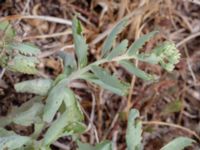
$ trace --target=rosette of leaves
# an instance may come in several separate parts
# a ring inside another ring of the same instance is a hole
[[[0,33],[1,37],[0,42],[0,66],[12,71],[30,74],[36,74],[37,72],[36,66],[39,62],[39,61],[36,56],[40,53],[40,49],[39,49],[35,46],[34,45],[29,43],[17,42],[15,39],[15,31],[9,23],[10,22],[5,21],[0,23]]]

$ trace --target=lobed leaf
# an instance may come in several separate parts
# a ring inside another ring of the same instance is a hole
[[[12,71],[16,71],[29,74],[36,74],[38,72],[36,68],[36,64],[40,63],[39,62],[37,58],[33,57],[29,57],[21,55],[18,55],[14,57],[15,58],[11,60],[8,64],[7,69],[11,70]]]
[[[128,40],[124,40],[114,48],[113,47],[112,51],[108,54],[107,59],[111,60],[112,59],[115,57],[116,57],[122,54],[126,51],[128,44]]]
[[[195,141],[189,138],[185,137],[180,137],[176,138],[160,149],[163,150],[182,150],[187,147],[192,145],[193,141],[194,143]]]
[[[103,88],[113,92],[114,93],[120,95],[124,95],[124,93],[122,93],[121,89],[118,88],[105,83],[98,79],[94,74],[88,73],[83,75],[82,76],[81,78],[89,82],[91,82],[100,86],[103,87]]]
[[[81,24],[77,19],[75,16],[73,19],[72,25],[73,37],[75,46],[76,54],[78,59],[78,63],[80,68],[84,67],[87,63],[87,57],[88,45],[87,45],[85,40],[83,36],[82,35],[82,31]]]
[[[115,40],[117,35],[121,32],[122,32],[122,31],[127,24],[128,18],[125,18],[121,20],[112,30],[106,39],[103,44],[102,51],[102,56],[104,56],[111,50],[114,40]]]
[[[129,114],[128,120],[128,124],[126,132],[126,136],[127,150],[141,150],[142,148],[141,139],[142,141],[142,125],[141,121],[135,119],[140,116],[139,115],[139,114],[138,110],[134,109],[132,109]]]
[[[134,75],[144,80],[148,80],[146,81],[151,80],[152,80],[155,78],[151,75],[146,73],[135,66],[134,64],[127,60],[122,60],[124,61],[120,61],[119,64],[123,67],[129,72]]]
[[[29,93],[36,94],[44,96],[47,95],[48,92],[52,85],[53,81],[51,79],[47,79],[37,78],[39,79],[30,80],[21,82],[14,85],[15,89],[18,93]]]
[[[153,37],[158,31],[154,31],[149,33],[145,35],[144,35],[134,42],[129,48],[127,52],[127,53],[129,56],[133,55],[138,54],[139,49],[141,49],[143,45]]]
[[[93,80],[93,82],[97,82],[96,83],[101,85],[107,89],[108,89],[117,94],[122,95],[126,95],[128,91],[128,85],[123,83],[120,81],[114,76],[112,76],[106,71],[100,67],[96,66],[92,66],[92,71],[95,75],[101,82],[100,82],[97,80]]]
[[[146,62],[150,64],[158,64],[160,60],[161,59],[157,56],[156,55],[153,51],[152,53],[146,54],[148,53],[143,53],[136,55],[137,59],[141,61]]]
[[[39,54],[40,54],[40,49],[35,46],[35,45],[28,43],[13,43],[9,44],[9,47],[15,50],[17,50],[22,54],[26,55],[35,56]]]

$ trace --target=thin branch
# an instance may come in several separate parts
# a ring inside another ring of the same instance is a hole
[[[176,124],[164,122],[156,121],[142,121],[142,124],[147,125],[159,125],[172,127],[180,129],[194,136],[200,141],[200,136],[195,132],[187,128]]]
[[[49,38],[51,38],[61,36],[68,35],[72,33],[72,32],[68,30],[66,31],[57,33],[49,34],[42,35],[30,36],[22,38],[24,40],[38,39]]]
[[[194,4],[200,5],[200,0],[183,0],[186,2],[190,2]]]
[[[1,80],[6,70],[4,67],[1,71],[0,76],[0,78]]]
[[[199,36],[200,36],[200,32],[196,32],[198,33],[195,33],[187,37],[175,45],[178,47],[179,47],[184,44],[190,40]]]
[[[34,19],[43,20],[51,22],[63,24],[71,26],[72,24],[73,23],[69,20],[56,17],[48,16],[31,15],[30,15],[11,15],[13,16],[8,16],[0,18],[0,22],[2,21],[9,20],[24,19]]]
[[[65,46],[54,50],[46,51],[44,52],[39,55],[38,58],[41,58],[39,59],[44,58],[50,56],[60,51],[64,51],[65,49],[74,48],[74,45],[67,45]]]

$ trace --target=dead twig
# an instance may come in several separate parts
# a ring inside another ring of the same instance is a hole
[[[176,124],[164,122],[158,121],[142,121],[142,124],[147,125],[156,125],[167,126],[172,127],[183,130],[184,131],[194,136],[200,141],[200,136],[195,132],[187,128]]]
[[[65,36],[71,34],[72,32],[68,30],[63,32],[57,33],[42,35],[31,36],[25,37],[21,40],[27,40],[38,39],[51,38],[60,36],[64,36],[65,34]]]
[[[179,47],[184,44],[190,40],[195,38],[199,36],[200,36],[200,32],[199,32],[192,34],[184,39],[175,45],[178,47]]]
[[[30,15],[11,15],[13,16],[8,16],[0,18],[0,22],[2,21],[9,20],[24,19],[34,19],[43,20],[51,22],[63,24],[71,26],[72,24],[73,23],[69,20],[56,17],[48,16],[31,15]]]
[[[4,67],[1,71],[0,76],[0,78],[1,80],[6,70]]]
[[[200,5],[200,0],[183,0],[186,2],[190,2],[194,4]]]

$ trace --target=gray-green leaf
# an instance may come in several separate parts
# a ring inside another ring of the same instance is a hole
[[[94,74],[88,73],[87,73],[83,75],[82,76],[81,78],[89,82],[91,82],[100,86],[103,88],[113,92],[114,93],[119,94],[117,95],[122,95],[125,93],[122,93],[121,89],[120,89],[117,87],[112,86],[103,82],[97,78]]]
[[[50,79],[45,79],[39,78],[41,79],[37,79],[25,81],[18,83],[14,85],[16,91],[22,93],[29,93],[36,94],[44,96],[47,95],[48,92],[52,85],[53,81]]]
[[[75,58],[73,54],[69,52],[62,51],[58,53],[59,57],[63,60],[64,69],[66,70],[64,70],[65,74],[69,75],[73,71],[78,68],[77,67],[77,66]]]
[[[10,47],[15,50],[18,50],[21,54],[35,56],[39,54],[40,53],[40,49],[35,46],[35,45],[28,43],[11,43],[13,44],[9,44],[9,48]]]
[[[162,146],[161,150],[182,150],[187,147],[192,145],[193,141],[194,143],[195,141],[189,138],[185,137],[179,137],[173,140],[163,147]]]
[[[160,60],[161,59],[157,56],[156,55],[153,51],[152,53],[143,53],[136,55],[136,56],[138,60],[152,64],[158,64]]]
[[[44,140],[43,144],[46,145],[48,145],[57,140],[60,136],[60,133],[61,135],[63,131],[65,126],[68,124],[68,117],[69,113],[68,115],[69,112],[67,111],[63,113],[60,117],[56,119],[47,131],[44,136]]]
[[[123,67],[129,72],[134,75],[144,80],[148,80],[146,81],[151,80],[152,80],[155,78],[151,75],[146,73],[135,66],[134,64],[127,60],[122,60],[124,61],[120,61],[119,64]]]
[[[83,143],[79,141],[77,141],[78,146],[78,150],[95,150],[95,147],[87,143]]]
[[[4,22],[0,22],[0,30],[4,30],[3,31],[8,27],[9,23],[8,21],[2,21]]]
[[[134,109],[132,109],[129,114],[128,120],[128,124],[126,133],[126,137],[127,149],[130,150],[141,150],[142,148],[141,139],[142,141],[142,125],[141,121],[137,120],[137,117],[139,117],[139,113],[138,110]]]
[[[42,112],[43,106],[42,102],[40,97],[36,97],[18,107],[13,107],[13,108],[10,114],[9,113],[6,117],[2,117],[0,118],[1,120],[0,126],[4,127],[5,126],[13,122],[14,123],[26,126],[32,125],[30,124],[37,122],[39,119],[40,121],[40,116]]]
[[[104,141],[96,145],[96,150],[112,150],[112,143],[111,142],[106,140],[107,141]]]
[[[32,107],[31,107],[27,110],[23,112],[18,113],[20,114],[14,114],[16,115],[13,119],[13,121],[14,123],[26,126],[28,126],[40,119],[38,115],[41,114],[43,108],[43,104],[38,102],[36,103],[34,103]]]
[[[113,28],[111,32],[106,39],[103,44],[102,51],[102,57],[106,55],[111,49],[114,41],[115,40],[117,35],[122,31],[127,24],[128,18],[123,18],[125,19],[121,19],[123,20],[121,21]]]
[[[106,140],[107,141],[100,142],[102,143],[97,144],[94,146],[91,145],[86,143],[83,143],[79,141],[77,142],[78,146],[78,150],[112,150],[112,143],[111,142]]]
[[[65,112],[57,119],[53,123],[46,133],[44,139],[44,144],[47,145],[54,141],[61,136],[64,132],[68,134],[72,133],[76,133],[83,132],[84,129],[85,131],[85,127],[81,122],[84,118],[83,119],[83,115],[80,109],[77,101],[75,97],[73,92],[70,89],[66,88],[65,89],[65,93],[62,93],[64,97],[63,98],[64,103],[66,108]]]
[[[76,54],[78,59],[79,68],[80,68],[84,67],[87,63],[87,57],[88,45],[87,45],[85,40],[82,34],[82,31],[81,24],[77,19],[75,16],[73,19],[72,26],[73,36],[75,47]]]
[[[56,86],[50,91],[46,100],[46,104],[44,108],[43,120],[49,123],[52,121],[55,115],[62,103],[64,99],[65,93],[66,88],[62,86],[58,86],[60,85]],[[71,95],[68,95],[69,100],[71,97]]]
[[[123,54],[123,53],[127,48],[128,44],[128,40],[124,39],[126,40],[124,40],[114,48],[113,47],[112,51],[108,54],[107,59],[111,60],[112,59],[115,57],[119,56],[119,55]]]
[[[114,76],[112,76],[106,71],[100,67],[96,66],[92,66],[92,71],[95,75],[95,76],[99,78],[99,80],[101,80],[103,84],[101,85],[106,85],[106,88],[116,93],[117,94],[122,95],[126,95],[128,91],[129,86],[127,84],[123,83]],[[102,83],[97,80],[94,82],[98,82],[96,83],[100,84]]]
[[[153,37],[158,31],[154,31],[149,33],[145,35],[144,35],[134,42],[129,48],[127,52],[129,56],[133,55],[138,54],[139,49],[141,49],[143,45]]]
[[[57,85],[59,86],[55,86],[50,92],[47,98],[46,104],[44,110],[43,120],[47,122],[51,122],[53,119],[56,113],[60,107],[63,101],[65,103],[66,109],[70,109],[71,111],[70,113],[72,116],[76,114],[76,119],[81,118],[83,119],[83,117],[78,105],[78,104],[76,100],[73,92],[69,89],[65,87],[61,86]]]
[[[36,74],[38,72],[36,68],[36,64],[40,63],[39,62],[37,58],[35,57],[27,57],[22,55],[18,55],[16,56],[15,56],[13,60],[11,60],[8,64],[7,69],[14,71],[16,71],[29,74]]]
[[[0,149],[4,150],[5,149],[14,150],[20,148],[22,148],[22,146],[27,144],[31,142],[31,139],[30,138],[26,136],[22,136],[18,135],[13,132],[4,130],[5,129],[0,129]]]

